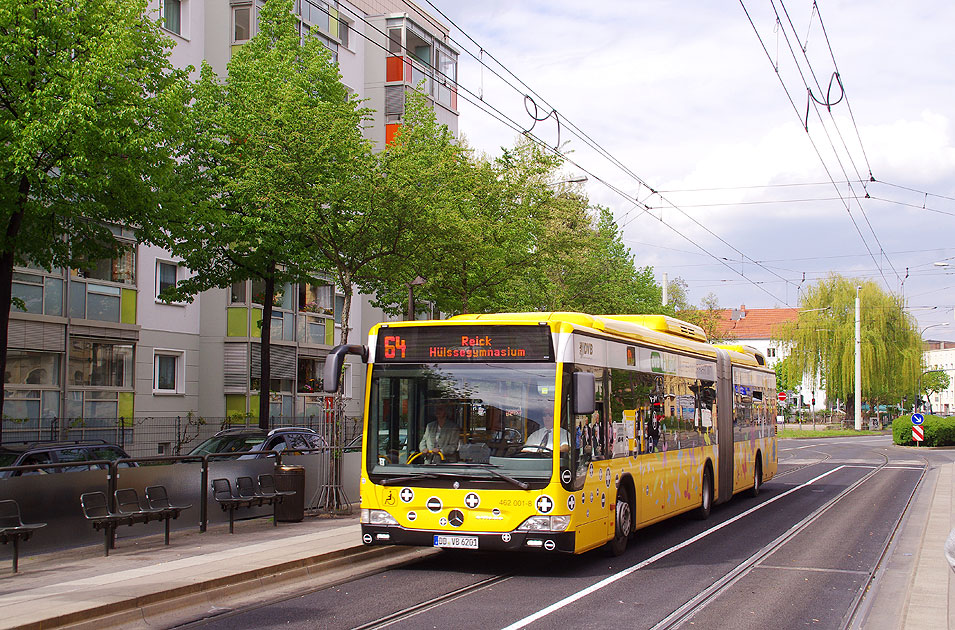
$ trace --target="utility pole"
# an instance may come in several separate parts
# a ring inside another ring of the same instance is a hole
[[[855,305],[855,376],[854,399],[855,428],[857,431],[862,429],[861,404],[861,313],[860,291],[861,286],[857,286]]]

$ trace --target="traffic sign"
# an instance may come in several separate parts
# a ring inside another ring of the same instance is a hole
[[[924,428],[919,425],[914,425],[912,430],[913,440],[919,442],[924,441]]]
[[[785,391],[779,391],[777,397],[778,397],[778,401],[782,402],[786,402],[787,396]]]
[[[913,425],[922,425],[924,421],[924,416],[920,413],[913,413],[911,418]]]

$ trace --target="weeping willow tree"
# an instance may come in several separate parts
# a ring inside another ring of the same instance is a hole
[[[849,410],[854,400],[855,336],[855,308],[856,288],[860,286],[862,399],[869,404],[870,410],[881,404],[898,403],[907,392],[914,391],[921,368],[921,343],[915,319],[905,312],[900,297],[884,292],[874,281],[862,281],[833,274],[810,288],[804,295],[797,320],[780,327],[777,332],[777,341],[790,347],[790,355],[798,372],[819,380],[829,400],[839,399],[845,401]]]

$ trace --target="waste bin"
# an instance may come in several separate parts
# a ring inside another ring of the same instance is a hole
[[[283,500],[275,506],[275,520],[281,522],[299,522],[304,519],[305,489],[305,467],[296,465],[276,466],[274,473],[276,490],[283,491],[295,491],[294,495],[285,496]]]

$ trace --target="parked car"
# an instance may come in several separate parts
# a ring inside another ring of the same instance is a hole
[[[76,465],[28,471],[0,471],[0,478],[18,476],[22,474],[55,473],[107,468],[104,464],[92,464],[83,463],[95,460],[113,460],[130,457],[121,447],[101,440],[92,441],[8,443],[0,446],[0,466],[19,466],[72,463]],[[137,466],[133,461],[119,464],[124,467]]]
[[[326,440],[312,429],[299,427],[274,428],[270,431],[252,428],[231,429],[220,431],[191,450],[188,455],[203,455],[215,453],[228,453],[246,451],[262,451],[263,455],[249,454],[237,457],[241,459],[263,457],[267,451],[276,451],[321,448],[327,446]]]

